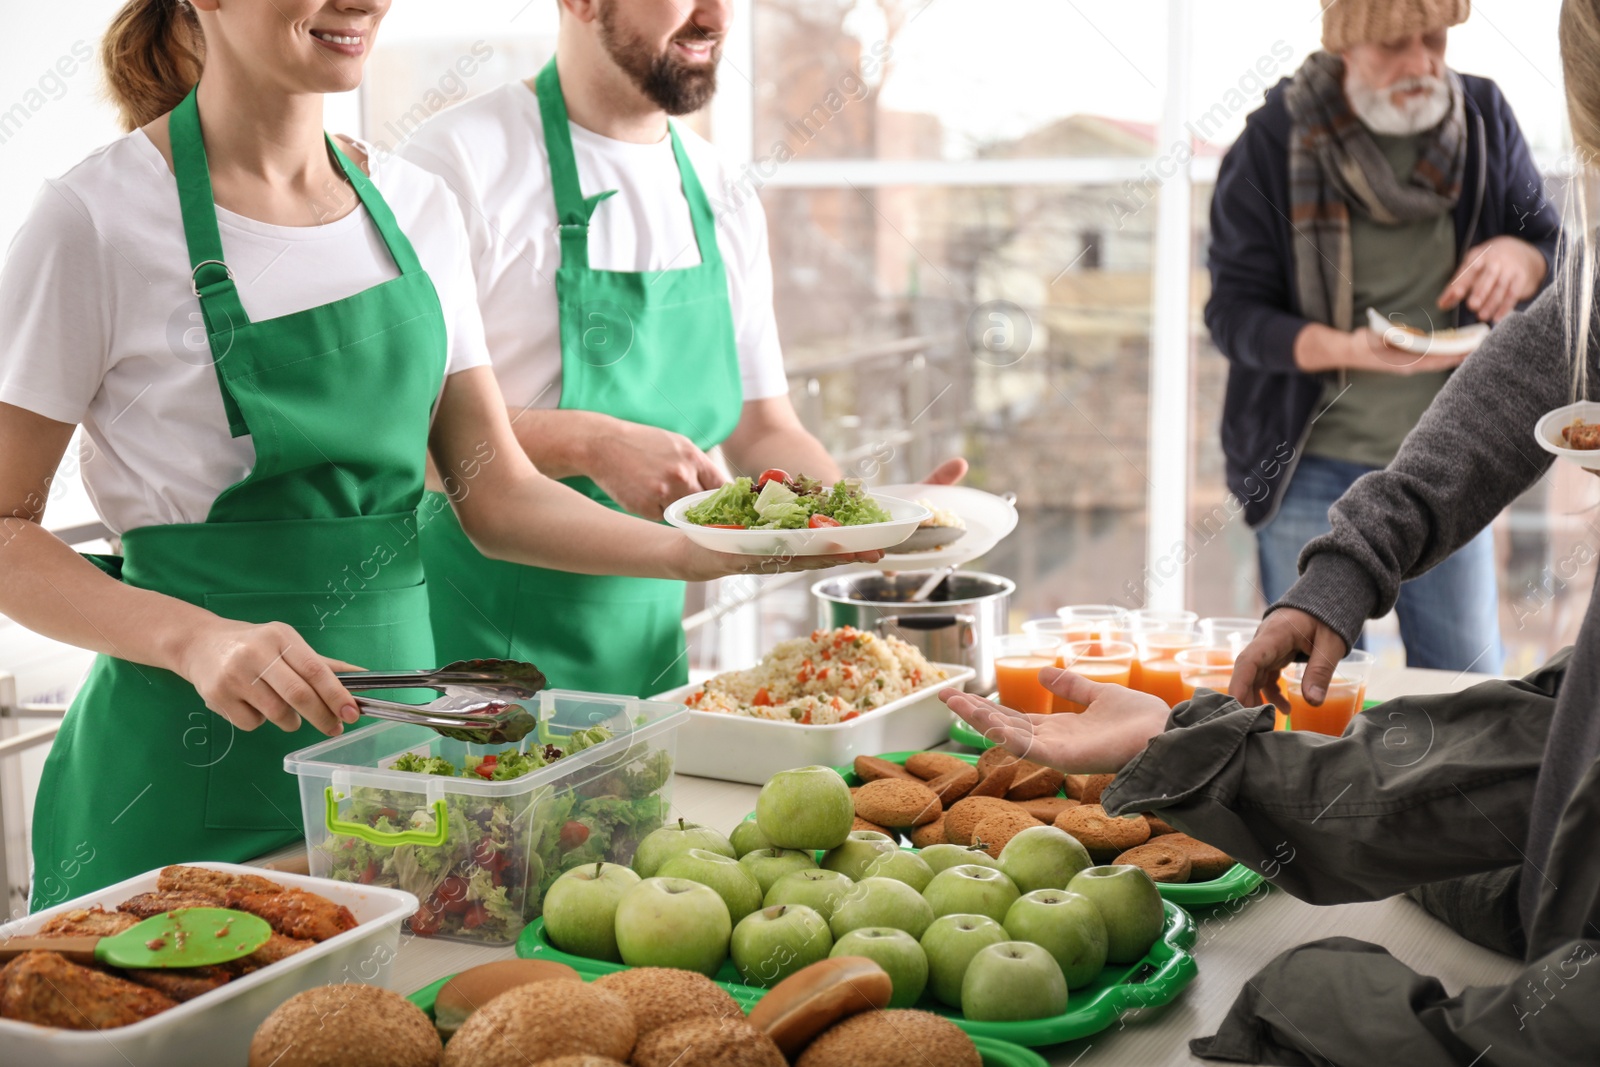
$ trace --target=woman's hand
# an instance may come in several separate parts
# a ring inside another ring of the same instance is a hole
[[[176,670],[198,690],[207,707],[241,730],[252,731],[267,720],[288,733],[297,730],[302,719],[327,736],[338,736],[346,723],[354,723],[360,715],[353,698],[333,673],[363,669],[317,654],[296,630],[284,623],[252,624],[214,617],[202,631],[184,643],[185,650]]]
[[[1289,706],[1279,686],[1279,673],[1300,654],[1306,654],[1309,660],[1302,679],[1301,691],[1310,705],[1321,706],[1336,666],[1348,650],[1345,640],[1334,630],[1307,613],[1294,608],[1279,608],[1264,619],[1254,638],[1236,658],[1228,694],[1246,706],[1257,706],[1263,696],[1281,708]]]
[[[715,552],[704,548],[682,537],[679,546],[681,556],[674,575],[683,581],[706,581],[737,574],[765,575],[827,569],[843,565],[876,563],[884,557],[882,550],[849,554],[827,555],[750,555]]]
[[[1073,672],[1056,668],[1043,668],[1039,676],[1046,688],[1056,695],[1087,706],[1085,712],[1040,715],[1022,713],[977,696],[954,689],[941,690],[940,697],[953,712],[989,739],[1012,753],[1068,773],[1116,773],[1142,751],[1151,739],[1163,732],[1171,711],[1162,699],[1118,685],[1093,682]]]

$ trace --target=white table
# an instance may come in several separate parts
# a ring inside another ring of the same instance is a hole
[[[1379,943],[1418,971],[1437,976],[1452,994],[1468,986],[1508,982],[1520,967],[1517,962],[1468,943],[1406,899],[1318,908],[1273,890],[1196,915],[1199,932],[1195,950],[1199,976],[1168,1006],[1129,1012],[1120,1025],[1084,1040],[1038,1050],[1050,1063],[1083,1067],[1098,1065],[1157,1065],[1202,1063],[1188,1053],[1188,1038],[1213,1033],[1245,981],[1279,952],[1307,941],[1342,935]],[[510,948],[494,949],[404,935],[392,976],[392,986],[405,994],[472,965],[514,955]],[[673,814],[729,832],[754,806],[757,787],[679,775],[674,781]],[[1485,680],[1485,676],[1434,671],[1375,669],[1368,692],[1374,698],[1457,690]]]

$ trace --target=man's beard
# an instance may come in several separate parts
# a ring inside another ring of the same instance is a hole
[[[645,42],[620,23],[615,2],[600,6],[598,17],[599,40],[612,59],[630,78],[642,93],[669,115],[684,115],[698,110],[710,100],[716,90],[716,70],[721,50],[721,39],[713,39],[710,59],[702,65],[684,62],[673,50],[673,43],[679,40],[705,41],[709,35],[689,24],[675,35],[665,51],[657,53]]]
[[[1431,75],[1404,79],[1386,88],[1376,89],[1363,84],[1352,74],[1347,74],[1345,82],[1346,95],[1355,114],[1373,133],[1397,136],[1415,135],[1432,128],[1444,119],[1452,105],[1450,85],[1445,78]],[[1403,106],[1394,103],[1393,94],[1416,88],[1426,89],[1424,94],[1407,98]]]

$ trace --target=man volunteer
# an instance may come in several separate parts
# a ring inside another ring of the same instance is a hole
[[[1456,74],[1445,66],[1447,28],[1466,21],[1470,0],[1324,0],[1323,47],[1273,90],[1223,160],[1212,205],[1211,294],[1205,317],[1216,344],[1231,363],[1221,429],[1229,482],[1258,538],[1262,593],[1271,604],[1292,585],[1301,548],[1329,529],[1327,509],[1357,478],[1386,465],[1463,356],[1400,352],[1363,324],[1371,307],[1389,323],[1427,332],[1479,321],[1498,322],[1546,284],[1560,226],[1509,106],[1489,79]],[[1495,672],[1501,665],[1492,534],[1487,528],[1448,560],[1404,586],[1396,608],[1409,666]]]
[[[491,357],[523,446],[541,470],[562,477],[594,499],[654,520],[675,500],[727,480],[707,451],[720,443],[735,472],[754,475],[772,466],[830,483],[841,474],[820,443],[802,427],[789,401],[774,315],[764,212],[754,196],[718,219],[705,190],[730,184],[709,143],[667,119],[697,110],[711,98],[731,3],[701,0],[687,9],[672,0],[563,0],[557,54],[534,79],[505,86],[438,116],[402,150],[409,159],[444,176],[464,205]],[[501,656],[533,660],[557,686],[644,695],[679,685],[688,677],[681,623],[685,586],[679,582],[576,575],[488,560],[477,552],[445,508],[421,535],[440,657]],[[936,471],[932,480],[955,481],[966,468],[956,459]]]

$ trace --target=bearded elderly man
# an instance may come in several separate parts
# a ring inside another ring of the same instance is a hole
[[[1469,0],[1324,0],[1323,48],[1269,93],[1221,164],[1212,210],[1211,295],[1205,314],[1212,337],[1230,364],[1221,431],[1229,483],[1257,534],[1262,592],[1269,605],[1281,598],[1296,578],[1301,548],[1330,529],[1327,510],[1362,474],[1385,466],[1464,355],[1414,354],[1391,347],[1366,322],[1371,308],[1387,323],[1427,332],[1481,322],[1496,323],[1536,295],[1550,279],[1560,223],[1509,106],[1492,80],[1451,71],[1445,61],[1448,30],[1469,16]],[[1501,669],[1492,533],[1487,529],[1445,562],[1403,586],[1396,609],[1410,667],[1495,672]]]

